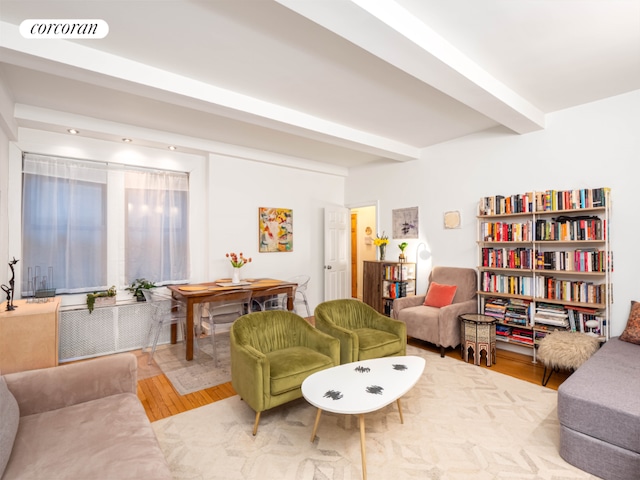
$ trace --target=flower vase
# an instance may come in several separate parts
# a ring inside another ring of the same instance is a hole
[[[239,283],[240,283],[240,268],[236,267],[234,267],[233,270],[232,279],[232,283],[236,284]]]
[[[385,261],[386,249],[386,245],[383,244],[379,246],[379,260],[383,261],[384,259]]]

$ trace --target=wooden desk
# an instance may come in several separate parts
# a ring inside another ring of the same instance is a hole
[[[194,332],[194,317],[193,319],[194,306],[198,303],[207,302],[211,301],[211,296],[221,292],[240,289],[247,290],[252,290],[254,298],[263,296],[265,290],[270,290],[276,288],[282,288],[276,291],[270,291],[269,294],[280,293],[286,293],[288,297],[287,302],[287,307],[290,311],[294,309],[294,297],[297,284],[280,280],[267,278],[259,279],[249,279],[243,280],[250,283],[248,285],[228,286],[220,286],[219,283],[224,283],[231,282],[231,279],[227,278],[212,282],[202,283],[195,285],[173,285],[168,287],[172,293],[172,297],[177,300],[185,303],[187,312],[186,316],[187,326],[186,332]],[[187,334],[185,339],[186,347],[186,360],[193,360],[194,339],[192,334]],[[175,333],[175,326],[172,326],[172,343],[176,342]]]
[[[29,303],[25,300],[17,300],[13,303],[17,308],[12,311],[6,311],[6,302],[0,303],[0,374],[5,374],[55,366],[58,366],[58,313],[61,300],[57,297],[46,303]]]

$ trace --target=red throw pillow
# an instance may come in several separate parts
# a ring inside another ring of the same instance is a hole
[[[619,339],[624,341],[640,345],[640,302],[631,301],[631,307],[630,314],[625,329],[621,335],[620,335]]]
[[[428,306],[440,308],[451,304],[455,295],[457,289],[457,285],[443,285],[435,282],[431,282],[424,302],[424,306]]]

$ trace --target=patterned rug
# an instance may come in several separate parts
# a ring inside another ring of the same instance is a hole
[[[182,343],[165,345],[158,347],[154,355],[154,360],[179,394],[183,395],[231,381],[230,360],[229,333],[225,332],[216,335],[217,363],[213,358],[213,347],[210,337],[205,337],[198,339],[198,346],[192,361],[186,361],[185,356],[185,347]]]
[[[579,480],[596,478],[564,462],[558,454],[559,428],[556,410],[557,392],[492,371],[408,346],[408,354],[423,356],[427,361],[421,381],[401,400],[405,424],[401,424],[395,403],[365,416],[367,468],[369,480],[436,479],[441,480],[525,479],[530,480]],[[356,417],[323,412],[315,442],[309,440],[317,411],[303,399],[263,412],[257,436],[251,434],[255,414],[237,395],[230,398],[152,423],[175,479],[355,480],[362,478],[358,421]]]

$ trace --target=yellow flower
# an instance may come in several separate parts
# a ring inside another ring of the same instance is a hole
[[[385,235],[384,230],[382,235],[377,235],[376,237],[373,241],[375,246],[387,245],[389,243],[388,236]]]

